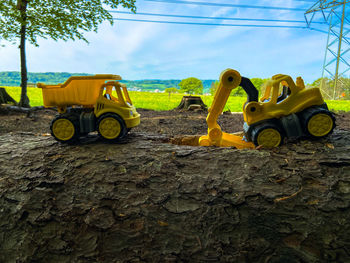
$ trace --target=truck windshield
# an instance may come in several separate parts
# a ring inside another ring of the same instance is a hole
[[[103,97],[104,97],[109,100],[118,101],[117,97],[114,97],[112,94],[112,89],[109,87],[107,87],[103,89]],[[114,90],[113,92],[115,93]]]

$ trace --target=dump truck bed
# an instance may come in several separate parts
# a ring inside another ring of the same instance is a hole
[[[46,85],[42,83],[38,83],[37,86],[42,89],[43,98],[43,102],[45,107],[64,107],[74,105],[89,106],[95,104],[98,97],[99,97],[101,86],[103,84],[107,81],[114,80],[121,80],[121,77],[119,75],[107,74],[97,74],[99,75],[87,76],[73,76],[66,80],[63,84],[53,85]]]

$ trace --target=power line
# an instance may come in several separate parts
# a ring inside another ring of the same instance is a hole
[[[170,24],[189,25],[210,26],[215,26],[236,27],[248,27],[252,28],[256,27],[265,28],[281,28],[302,29],[306,29],[316,31],[327,34],[330,34],[326,31],[315,28],[304,26],[290,26],[276,25],[272,25],[242,24],[226,24],[206,23],[185,22],[175,21],[169,21],[149,20],[134,19],[120,18],[113,18],[113,20],[125,21],[140,22],[148,22],[153,23]],[[350,38],[343,38],[350,42]]]
[[[301,23],[305,23],[305,20],[290,20],[270,19],[246,18],[218,17],[195,16],[179,15],[178,15],[150,13],[145,13],[141,12],[135,13],[123,11],[118,11],[110,10],[109,12],[122,14],[139,15],[156,16],[167,17],[184,18],[203,19],[224,20],[244,21],[248,21],[269,22],[278,22]],[[313,23],[326,24],[326,22],[325,22],[315,22]]]
[[[295,1],[308,2],[316,3],[315,2],[315,0],[292,0]]]
[[[188,22],[174,21],[164,21],[154,20],[138,19],[118,18],[113,18],[113,20],[125,21],[140,22],[158,23],[165,24],[170,24],[189,25],[210,26],[214,26],[235,27],[249,27],[254,28],[252,27],[269,28],[282,28],[303,29],[307,29],[320,32],[323,33],[328,34],[328,32],[326,31],[311,27],[303,26],[295,26],[275,25],[268,25],[248,24],[227,24],[207,23]]]
[[[127,21],[142,22],[160,23],[167,24],[171,24],[192,25],[213,26],[239,27],[253,27],[274,28],[294,28],[305,29],[309,29],[313,30],[313,28],[311,28],[304,26],[292,26],[276,25],[272,25],[242,24],[225,24],[207,23],[187,22],[173,21],[169,21],[149,20],[136,19],[118,18],[113,18],[113,20]]]
[[[291,0],[294,1],[306,2],[310,2],[315,3],[316,0]]]
[[[268,6],[263,6],[247,5],[231,4],[217,3],[201,2],[193,1],[173,0],[146,0],[144,1],[157,2],[167,3],[180,4],[200,5],[208,6],[212,6],[231,7],[245,8],[256,9],[271,9],[276,10],[295,11],[305,11],[305,9],[297,8],[278,7]]]

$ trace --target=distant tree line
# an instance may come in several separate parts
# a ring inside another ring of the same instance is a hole
[[[125,83],[128,87],[136,87],[145,88],[142,86],[146,86],[150,89],[152,89],[152,84],[154,87],[153,89],[159,89],[159,88],[163,90],[167,88],[176,87],[177,87],[181,80],[166,80],[153,79],[149,80],[122,80],[121,82]]]
[[[211,93],[213,96],[219,83],[218,80],[200,80],[203,86],[203,90],[201,87],[195,90],[187,90],[181,87],[180,82],[184,83],[186,79],[182,80],[170,79],[171,80],[150,79],[148,80],[122,80],[121,82],[125,83],[129,88],[137,88],[141,90],[154,90],[158,89],[163,91],[167,89],[176,88],[180,92],[195,94]],[[37,83],[56,84],[65,82],[70,76],[76,76],[81,75],[86,76],[92,74],[80,73],[56,72],[47,72],[43,73],[28,73],[28,83],[36,84]],[[21,80],[20,72],[10,71],[6,72],[0,72],[0,86],[20,86]],[[337,91],[336,98],[345,98],[349,99],[350,89],[350,78],[341,78],[338,84],[339,85]],[[258,90],[260,95],[262,94],[264,83],[269,79],[251,78],[251,81]],[[329,94],[331,94],[333,90],[334,81],[326,78],[324,78],[323,89],[329,89]],[[246,96],[244,91],[240,86],[232,91],[231,96]],[[322,78],[319,78],[312,83],[307,85],[309,87],[321,87]],[[170,92],[174,94],[174,91]]]
[[[172,79],[170,80],[151,79],[149,80],[122,80],[121,82],[126,84],[128,87],[132,88],[136,87],[142,90],[156,90],[154,89],[164,90],[167,88],[179,87],[181,80]],[[28,83],[33,83],[35,84],[40,82],[47,84],[56,84],[65,82],[70,76],[84,75],[90,75],[92,74],[80,73],[54,72],[46,72],[44,73],[28,73]],[[6,72],[0,72],[0,86],[20,86],[21,81],[21,77],[20,72],[10,71]],[[209,91],[211,83],[216,80],[202,80],[204,91]]]
[[[78,73],[70,73],[64,72],[58,73],[52,72],[48,72],[46,73],[28,73],[28,83],[38,83],[55,84],[62,83],[67,80],[70,76],[84,75],[85,76],[89,75],[90,74]],[[20,86],[21,79],[21,75],[20,72],[8,71],[10,72],[0,72],[0,85],[5,86]]]

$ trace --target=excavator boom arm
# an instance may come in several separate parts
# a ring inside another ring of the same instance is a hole
[[[243,88],[247,95],[247,102],[251,102],[254,101],[258,102],[258,98],[259,96],[258,91],[249,78],[243,77],[241,77],[241,81],[239,86],[240,86]]]
[[[227,69],[221,73],[219,84],[214,97],[211,107],[209,108],[209,112],[206,120],[208,125],[209,130],[213,128],[217,127],[217,120],[221,113],[222,113],[228,99],[232,90],[237,87],[241,83],[241,78],[240,74],[236,71],[231,69]]]
[[[233,146],[240,149],[247,148],[254,148],[254,145],[250,143],[244,141],[242,137],[236,135],[230,134],[225,133],[221,131],[221,127],[218,125],[217,120],[221,113],[222,113],[228,99],[232,90],[238,87],[243,79],[243,85],[248,91],[250,87],[249,84],[253,85],[248,78],[242,78],[238,72],[232,69],[227,69],[221,73],[220,80],[218,88],[216,92],[206,120],[208,125],[208,135],[201,136],[198,143],[202,146],[211,146],[211,145],[228,147]],[[250,92],[250,97],[253,98],[259,96],[253,92]]]

